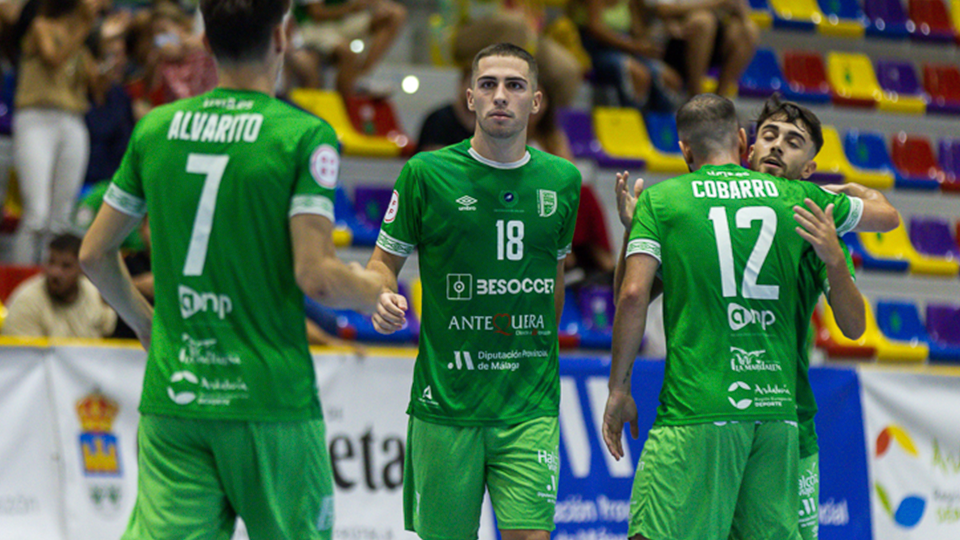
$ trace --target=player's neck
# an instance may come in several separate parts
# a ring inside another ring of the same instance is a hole
[[[523,159],[526,151],[526,140],[527,132],[524,130],[510,138],[500,139],[486,136],[484,132],[478,128],[474,136],[471,140],[471,147],[481,156],[487,159],[501,163],[513,163]]]
[[[275,96],[275,78],[270,75],[276,71],[260,63],[228,65],[218,67],[219,88],[252,91],[257,91],[271,96]]]
[[[716,154],[708,157],[702,160],[694,161],[695,169],[696,170],[703,166],[710,165],[714,166],[731,165],[740,165],[739,157],[732,154],[722,153],[724,154]]]

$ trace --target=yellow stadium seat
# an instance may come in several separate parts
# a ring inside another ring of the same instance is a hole
[[[769,29],[772,25],[772,15],[770,12],[763,10],[752,10],[749,15],[752,21],[756,24],[759,29],[764,30]]]
[[[863,336],[857,340],[850,340],[843,335],[837,324],[833,313],[828,303],[824,302],[824,316],[822,320],[823,325],[830,331],[831,336],[839,347],[871,347],[876,349],[876,360],[887,362],[923,362],[929,357],[929,347],[923,343],[912,343],[892,340],[887,338],[880,330],[869,301],[864,299],[866,313],[865,330]]]
[[[949,4],[949,8],[952,24],[954,29],[960,34],[960,0],[950,0]],[[960,36],[957,37],[958,43],[960,43]]]
[[[7,315],[7,310],[4,305],[2,301],[0,301],[0,329],[2,329],[5,319]]]
[[[410,283],[410,292],[412,305],[411,307],[418,320],[422,320],[422,281],[418,278]]]
[[[352,244],[353,234],[349,228],[338,226],[333,231],[332,235],[335,247],[348,247]]]
[[[350,120],[342,97],[336,92],[311,89],[293,89],[289,96],[292,101],[304,109],[326,120],[336,131],[343,147],[343,153],[347,155],[373,157],[399,157],[402,149],[396,144],[385,137],[365,135],[357,131],[353,126]]]
[[[883,94],[868,56],[856,53],[829,52],[826,57],[828,81],[836,93],[837,97],[836,101],[842,104],[863,106],[879,103]]]
[[[960,265],[953,260],[937,257],[932,257],[920,254],[912,245],[905,227],[902,222],[897,228],[888,233],[859,233],[861,242],[864,248],[877,257],[889,259],[906,260],[910,263],[910,269],[911,273],[956,277],[960,271]]]
[[[795,21],[809,21],[815,24],[819,25],[825,17],[815,0],[770,0],[770,5],[777,16],[783,19]]]
[[[871,188],[883,190],[893,188],[895,180],[892,174],[888,171],[870,170],[861,169],[851,164],[846,156],[838,133],[834,127],[826,125],[822,127],[824,145],[815,159],[818,172],[842,174],[847,182],[854,182]]]
[[[595,107],[593,114],[594,124],[597,138],[604,150],[613,157],[643,159],[646,163],[646,168],[652,172],[685,173],[689,171],[686,163],[680,155],[662,153],[655,148],[650,140],[644,121],[639,111],[633,108]]]

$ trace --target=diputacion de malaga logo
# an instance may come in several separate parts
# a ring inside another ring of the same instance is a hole
[[[911,528],[917,525],[923,517],[927,502],[926,499],[917,494],[910,494],[905,497],[894,507],[893,502],[888,492],[880,483],[875,481],[874,488],[881,503],[886,512],[896,524],[906,528]],[[912,439],[904,428],[892,424],[887,426],[881,431],[876,440],[875,451],[875,458],[877,462],[895,446],[899,447],[905,453],[912,458],[919,459],[919,453]]]

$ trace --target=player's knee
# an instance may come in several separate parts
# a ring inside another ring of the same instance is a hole
[[[549,532],[545,530],[500,530],[502,540],[549,540],[550,536]]]

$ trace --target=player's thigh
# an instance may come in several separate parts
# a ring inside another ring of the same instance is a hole
[[[559,473],[559,425],[557,417],[541,417],[508,427],[486,428],[487,464],[487,486],[497,519],[498,527],[502,530],[534,530],[553,531]]]
[[[819,452],[800,458],[799,467],[799,524],[801,540],[818,540],[819,526]]]
[[[451,426],[429,423],[411,416],[409,421],[404,476],[404,507],[405,529],[414,531],[424,540],[469,540],[477,538],[484,490],[484,452],[482,428]]]
[[[271,422],[224,422],[214,445],[217,464],[223,472],[223,483],[231,504],[244,520],[251,540],[273,540],[296,539],[329,540],[332,536],[333,518],[333,486],[331,465],[325,441],[325,426],[321,418],[301,421]]]
[[[630,504],[631,511],[628,536],[641,535],[646,538],[680,540],[726,540],[734,514],[740,481],[750,453],[753,430],[751,423],[732,423],[712,423],[678,426],[658,426],[651,429],[637,467]]]
[[[234,528],[236,517],[222,489],[217,466],[207,442],[203,421],[145,415],[140,420],[138,431],[138,490],[136,502],[123,540],[199,540],[230,539]]]
[[[730,538],[734,540],[779,540],[796,538],[799,534],[798,525],[798,464],[799,458],[796,423],[780,421],[767,421],[757,424],[749,461],[745,469],[738,499],[736,512]]]

